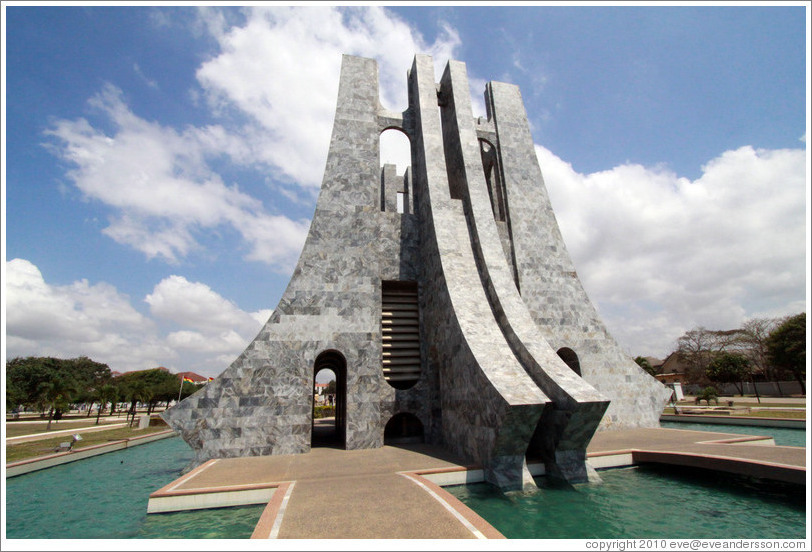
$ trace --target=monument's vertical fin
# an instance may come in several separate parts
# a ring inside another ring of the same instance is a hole
[[[308,452],[311,444],[313,381],[317,358],[328,358],[342,386],[337,396],[338,420],[344,424],[338,431],[347,449],[379,447],[383,441],[382,405],[393,403],[395,391],[382,381],[380,323],[381,254],[386,254],[395,271],[404,270],[400,261],[400,223],[385,219],[380,211],[379,122],[377,63],[373,60],[344,55],[335,118],[322,186],[306,242],[289,284],[272,316],[246,350],[216,380],[163,415],[196,451],[197,461],[218,457]],[[382,251],[381,243],[393,244],[390,250]]]
[[[525,464],[525,454],[534,429],[548,399],[527,375],[513,354],[492,314],[479,274],[470,243],[462,201],[455,196],[463,193],[464,179],[456,178],[463,170],[464,158],[454,151],[448,152],[444,144],[432,59],[427,56],[416,56],[409,78],[410,97],[415,119],[415,141],[413,149],[413,174],[421,219],[423,281],[428,299],[425,315],[428,341],[431,345],[430,361],[438,367],[441,392],[443,439],[447,446],[462,456],[484,463],[487,479],[504,488],[519,488],[532,482]]]
[[[457,160],[453,173],[458,182],[454,187],[461,192],[469,233],[469,240],[478,264],[478,272],[494,317],[513,353],[534,382],[554,402],[546,408],[536,432],[546,437],[535,441],[528,453],[544,460],[548,472],[573,482],[587,480],[590,473],[586,465],[586,448],[608,404],[607,400],[569,369],[550,347],[539,332],[519,294],[513,278],[513,272],[504,253],[492,206],[492,196],[489,192],[481,159],[476,128],[472,114],[468,83],[464,63],[449,61],[442,79],[440,92],[446,156]]]
[[[515,256],[516,270],[521,296],[542,333],[554,350],[576,356],[583,378],[609,399],[611,403],[600,427],[657,427],[662,407],[669,394],[667,389],[637,366],[608,333],[581,285],[560,233],[541,173],[520,92],[517,86],[492,81],[486,88],[486,100],[497,132],[499,159],[505,186],[511,238]]]

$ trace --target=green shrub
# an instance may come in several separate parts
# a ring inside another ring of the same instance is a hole
[[[718,398],[719,394],[715,387],[711,386],[708,386],[698,393],[695,400],[697,404],[700,404],[702,400],[705,400],[708,406],[710,405],[710,401],[713,400],[718,405]]]
[[[335,406],[316,406],[314,409],[314,418],[318,419],[320,418],[331,417],[335,416]]]

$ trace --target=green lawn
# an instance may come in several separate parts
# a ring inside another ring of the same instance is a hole
[[[25,459],[53,454],[60,443],[70,441],[70,436],[61,436],[6,446],[6,462],[10,463]],[[151,426],[142,430],[127,427],[82,434],[82,440],[75,444],[76,449],[123,439],[137,437],[170,429],[164,424]]]
[[[694,411],[689,414],[726,417],[754,417],[771,418],[794,419],[805,419],[806,415],[805,411],[769,410],[753,410],[749,412],[736,412],[729,414],[723,414],[710,410],[700,413]],[[673,415],[675,410],[671,407],[665,407],[663,414]],[[681,407],[689,407],[694,406],[693,403],[683,405],[680,404]]]
[[[742,398],[738,397],[733,398],[723,397],[718,398],[719,406],[726,406],[729,401],[733,402],[734,406],[760,406],[780,408],[794,408],[805,407],[805,404],[800,402],[788,402],[784,403],[774,402],[763,402],[759,403],[755,397],[746,397]],[[679,406],[693,406],[696,404],[694,399],[677,401]],[[705,405],[705,401],[703,400],[701,405]]]
[[[6,438],[19,436],[46,432],[47,424],[47,419],[33,423],[6,422]],[[51,423],[50,431],[57,431],[84,427],[95,426],[96,420],[94,416],[86,419],[75,419],[63,420]],[[100,420],[99,425],[106,425],[126,422],[126,418],[122,417],[119,421],[110,421]]]

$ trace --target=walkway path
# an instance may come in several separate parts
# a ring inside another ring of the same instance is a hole
[[[314,448],[308,454],[220,459],[206,463],[177,481],[152,494],[150,504],[162,497],[197,491],[216,490],[223,492],[243,490],[250,485],[257,487],[274,483],[295,482],[275,536],[282,538],[428,538],[501,538],[500,534],[471,510],[429,481],[414,475],[402,475],[401,472],[448,470],[465,471],[465,466],[440,449],[426,445],[411,445],[407,448],[386,446],[379,449],[348,451],[331,448]]]
[[[256,492],[265,492],[263,502],[269,501],[253,538],[501,538],[500,534],[475,513],[430,480],[444,477],[457,483],[481,479],[481,474],[438,447],[419,444],[366,450],[346,451],[335,448],[313,448],[308,454],[221,459],[209,461],[150,496],[150,512],[209,507],[218,496],[232,504],[240,503],[240,496],[253,496],[253,504],[258,502]],[[805,481],[805,448],[774,446],[772,439],[710,432],[673,429],[636,429],[598,433],[587,450],[590,461],[604,466],[651,462],[686,465],[791,481]]]
[[[802,447],[776,446],[773,439],[747,435],[676,429],[643,428],[629,430],[600,432],[594,436],[588,448],[588,456],[595,458],[627,452],[632,453],[633,463],[654,462],[697,467],[745,475],[775,479],[787,482],[804,484],[806,477],[806,449]]]

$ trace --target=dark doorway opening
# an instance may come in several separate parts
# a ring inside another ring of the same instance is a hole
[[[330,349],[319,354],[314,363],[312,406],[311,447],[328,447],[346,449],[346,361],[341,353]],[[319,393],[316,384],[320,379],[319,374],[327,371],[332,372],[335,384],[331,386],[330,393]],[[326,415],[317,418],[321,413]]]
[[[384,431],[384,445],[393,445],[424,442],[424,434],[423,425],[416,415],[409,413],[398,413],[391,418],[386,425]]]
[[[582,375],[579,360],[577,354],[570,348],[565,347],[558,350],[557,353],[560,358],[577,374],[580,376]]]

